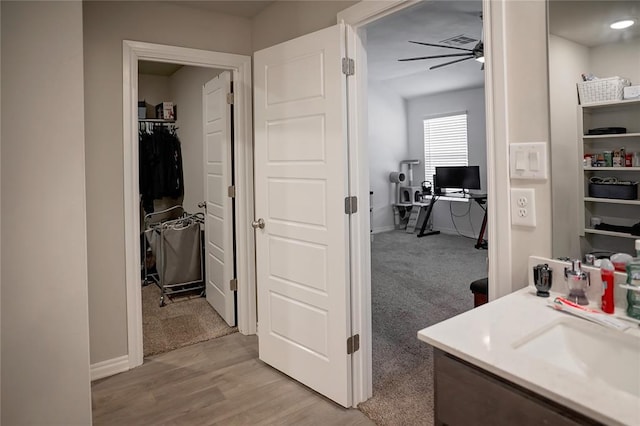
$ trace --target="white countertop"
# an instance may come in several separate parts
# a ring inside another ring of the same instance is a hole
[[[516,350],[517,342],[537,331],[543,330],[562,318],[570,316],[547,306],[548,300],[565,295],[552,293],[550,299],[535,296],[535,288],[528,287],[418,332],[419,339],[435,347],[521,386],[605,424],[640,425],[640,398],[612,387],[601,381],[569,372],[543,360],[530,358]],[[640,346],[640,327],[634,325],[624,333],[638,339]],[[599,329],[603,326],[576,318]],[[615,358],[601,362],[616,362]],[[611,333],[621,333],[612,329]]]

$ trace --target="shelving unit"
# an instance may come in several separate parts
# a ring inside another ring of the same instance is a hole
[[[626,133],[625,134],[621,134],[599,135],[585,135],[584,134],[583,139],[605,139],[626,138],[639,137],[640,133]]]
[[[579,155],[580,167],[583,171],[579,185],[580,197],[579,221],[584,223],[580,236],[584,237],[583,246],[584,251],[598,249],[633,252],[633,240],[640,237],[629,233],[593,229],[590,224],[592,217],[600,217],[603,223],[614,225],[630,226],[640,221],[640,199],[631,200],[588,197],[589,179],[594,176],[601,177],[614,177],[620,180],[631,181],[640,181],[640,166],[630,167],[583,167],[582,163],[585,153],[597,154],[607,150],[613,151],[622,148],[628,153],[640,152],[640,100],[623,100],[621,101],[602,102],[578,106],[578,115]],[[600,127],[626,127],[627,133],[622,134],[588,135],[588,130]]]
[[[587,234],[602,235],[612,237],[624,238],[635,239],[633,240],[640,238],[639,236],[633,235],[628,233],[624,233],[602,230],[595,229],[589,228],[585,228],[584,232]]]

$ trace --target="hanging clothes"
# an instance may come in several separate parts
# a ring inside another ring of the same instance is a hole
[[[151,128],[146,127],[140,130],[139,143],[139,187],[145,212],[150,213],[154,211],[153,200],[165,197],[178,198],[184,194],[183,168],[180,142],[174,129],[170,129],[166,126],[155,123]]]

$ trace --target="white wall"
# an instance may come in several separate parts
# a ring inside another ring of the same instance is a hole
[[[2,423],[9,425],[87,425],[91,423],[87,289],[87,263],[85,189],[82,11],[82,2],[10,2],[2,1],[2,128],[1,132],[2,184],[1,236],[3,297],[1,309],[2,369]]]
[[[577,104],[578,102],[576,85],[581,79],[580,75],[589,71],[589,48],[555,35],[549,35],[549,81],[551,141],[550,146],[551,174],[553,179],[552,194],[553,216],[553,256],[581,257],[578,233],[583,219],[579,217],[578,209],[580,201],[578,197],[578,188],[582,183],[581,172],[579,168],[577,132],[578,124]]]
[[[91,363],[96,363],[127,355],[127,320],[125,291],[123,155],[122,92],[122,44],[124,39],[247,55],[251,53],[251,22],[247,19],[181,6],[167,2],[153,2],[152,8],[149,2],[105,2],[92,1],[84,3],[83,13],[84,35],[84,52],[87,204],[89,271],[89,298]]]
[[[624,40],[614,44],[609,44],[592,48],[590,50],[590,61],[589,66],[590,72],[600,77],[605,77],[618,76],[630,79],[633,85],[640,85],[640,38],[634,38],[636,39]]]
[[[541,0],[522,1],[494,0],[484,3],[490,7],[485,13],[485,21],[489,27],[487,65],[493,72],[493,77],[484,87],[494,95],[489,100],[494,116],[487,124],[495,138],[488,154],[488,175],[494,182],[495,192],[489,191],[489,209],[494,212],[489,225],[489,295],[491,300],[528,285],[528,256],[533,255],[551,256],[551,181],[511,180],[509,174],[509,148],[511,143],[528,142],[549,142],[549,123],[546,8],[546,2]],[[510,189],[519,187],[532,188],[535,192],[536,228],[511,226],[510,201]]]
[[[433,181],[431,177],[425,179],[424,168],[424,137],[423,120],[432,116],[447,113],[467,112],[468,130],[468,164],[480,166],[481,187],[486,192],[487,185],[486,174],[486,138],[485,115],[485,101],[484,88],[470,89],[414,98],[407,101],[410,157],[420,159],[422,163],[414,169],[414,179],[418,184],[423,180]],[[478,236],[485,212],[475,203],[470,204],[460,202],[438,201],[435,205],[432,214],[434,228],[449,233],[460,233],[467,236],[474,237]],[[471,223],[469,217],[455,218],[455,227],[451,215],[451,211],[455,215],[462,215],[468,211],[471,216]]]
[[[276,1],[267,7],[252,20],[252,45],[254,52],[264,48],[337,24],[336,14],[358,2],[346,0],[306,0],[304,1]]]
[[[185,188],[183,206],[187,212],[192,213],[203,211],[196,205],[204,200],[203,143],[203,109],[202,92],[204,84],[219,74],[221,70],[197,67],[185,66],[172,75],[169,80],[170,86],[170,98],[177,107],[177,120],[178,134],[181,144],[183,163],[184,184]]]
[[[504,29],[505,45],[504,53],[507,58],[507,67],[504,81],[506,92],[505,96],[507,109],[505,115],[497,114],[495,118],[504,122],[506,117],[506,146],[498,141],[502,148],[508,148],[508,144],[526,142],[549,142],[548,64],[547,55],[546,2],[538,0],[513,2],[508,0],[504,2],[507,21]],[[536,228],[512,226],[510,243],[512,275],[511,282],[513,291],[526,286],[528,281],[528,256],[537,254],[550,257],[551,249],[551,180],[542,181],[510,180],[510,188],[519,187],[535,189],[535,198]],[[510,202],[510,194],[500,194],[504,201]],[[503,212],[509,211],[508,207]]]
[[[138,74],[138,101],[145,101],[147,110],[146,114],[146,118],[156,118],[155,106],[162,102],[171,101],[170,77],[166,76],[143,74]]]
[[[401,97],[385,88],[384,84],[369,81],[368,92],[368,123],[369,127],[368,142],[370,161],[370,190],[374,192],[373,197],[373,217],[372,228],[375,233],[394,229],[393,209],[392,205],[395,201],[395,191],[396,185],[389,181],[389,173],[393,171],[399,171],[399,162],[408,159],[407,118],[405,101]],[[421,180],[418,175],[418,184]]]

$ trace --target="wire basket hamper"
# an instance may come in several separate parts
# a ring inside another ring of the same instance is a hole
[[[625,86],[630,86],[631,82],[628,80],[617,76],[615,77],[605,78],[577,83],[580,104],[584,105],[592,103],[620,100],[623,100],[623,90]]]

